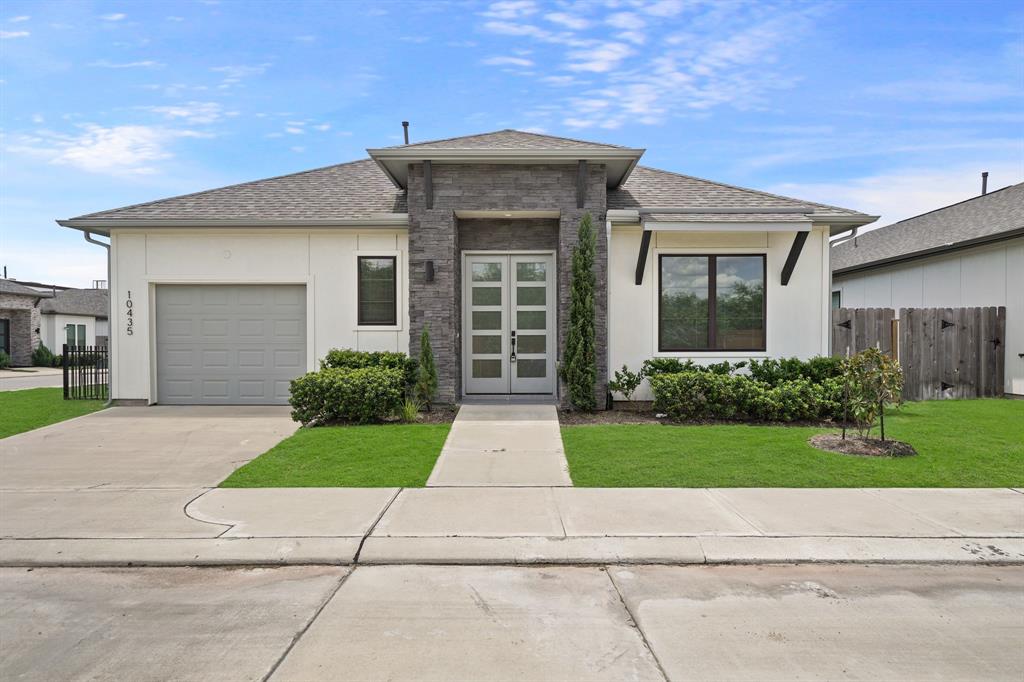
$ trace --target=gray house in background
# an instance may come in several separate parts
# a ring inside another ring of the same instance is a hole
[[[861,308],[906,308],[1006,306],[1005,371],[1005,393],[1024,396],[1024,186],[1023,182],[872,231],[832,246],[832,307]]]
[[[12,280],[0,279],[0,347],[11,359],[11,364],[15,366],[30,366],[32,352],[40,343],[41,316],[40,303],[44,298],[48,298],[51,294],[43,293]]]

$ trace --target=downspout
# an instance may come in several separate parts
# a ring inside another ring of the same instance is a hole
[[[859,230],[859,226],[852,229],[850,234],[846,236],[829,242],[830,247],[838,245],[846,242],[852,240],[856,239]]]
[[[611,409],[613,406],[613,401],[608,398],[611,394],[607,386],[612,377],[611,350],[610,342],[612,313],[611,309],[612,305],[611,288],[610,257],[611,253],[612,221],[606,218],[606,249],[605,282],[606,303],[605,326],[606,380],[606,408]]]
[[[111,262],[110,244],[96,239],[92,235],[90,231],[84,231],[83,236],[87,242],[103,247],[107,253],[108,325],[108,398],[104,406],[109,408],[113,403],[113,390],[114,366],[112,350],[112,344],[114,333],[114,328],[112,316],[112,298],[113,288]]]

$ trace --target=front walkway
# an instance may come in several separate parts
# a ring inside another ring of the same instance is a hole
[[[503,405],[462,405],[447,440],[427,483],[427,487],[466,486],[572,486],[564,453],[556,408],[551,405]]]

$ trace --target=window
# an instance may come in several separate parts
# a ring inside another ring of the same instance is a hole
[[[660,352],[725,350],[730,351],[762,351],[766,349],[765,310],[766,256],[760,255],[660,255],[659,262],[658,348]]]
[[[393,326],[397,324],[397,288],[396,257],[362,257],[358,258],[358,283],[357,287],[358,309],[358,325]]]
[[[0,350],[10,355],[10,319],[0,319]]]
[[[838,291],[832,291],[831,298],[831,309],[837,309],[841,308],[841,291],[837,290]]]
[[[65,327],[67,345],[72,346],[86,346],[86,325],[67,324]]]

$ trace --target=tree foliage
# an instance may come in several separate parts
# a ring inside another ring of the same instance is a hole
[[[571,404],[580,410],[591,411],[596,408],[595,387],[597,375],[595,341],[595,289],[596,285],[594,268],[596,244],[591,215],[585,214],[580,223],[577,242],[572,255],[570,301],[567,339],[562,368],[562,377],[566,383]]]
[[[849,358],[846,364],[847,403],[850,416],[855,423],[861,436],[867,436],[877,420],[881,420],[881,436],[884,441],[884,407],[891,404],[899,405],[902,401],[903,375],[898,362],[875,348],[869,348]]]
[[[415,386],[415,396],[418,402],[422,403],[429,412],[431,403],[436,397],[438,386],[437,372],[429,336],[429,326],[425,324],[420,339],[420,349],[417,378]]]

